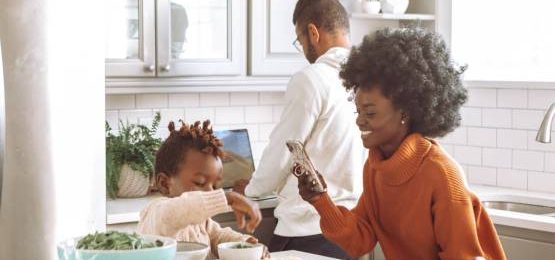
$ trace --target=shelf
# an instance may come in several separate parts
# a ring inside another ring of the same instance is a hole
[[[356,13],[352,13],[350,18],[357,19],[380,20],[411,20],[430,21],[434,21],[435,19],[435,15],[431,14],[413,14],[407,13],[409,14],[384,14],[382,13],[378,14]]]

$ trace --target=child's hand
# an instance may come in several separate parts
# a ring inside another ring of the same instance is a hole
[[[262,219],[261,213],[259,209],[257,204],[250,201],[243,196],[235,192],[226,192],[226,197],[229,205],[233,209],[238,225],[239,229],[244,229],[246,226],[246,232],[253,233],[255,229],[260,223]]]
[[[245,195],[245,189],[248,184],[249,184],[249,180],[244,179],[240,179],[236,181],[235,182],[233,187],[233,191],[238,193],[242,195]]]

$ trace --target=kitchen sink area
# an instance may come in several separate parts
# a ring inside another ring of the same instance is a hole
[[[548,216],[555,217],[555,207],[546,206],[524,203],[513,202],[507,201],[484,201],[483,204],[486,208],[509,211],[524,213],[528,214],[543,215]]]

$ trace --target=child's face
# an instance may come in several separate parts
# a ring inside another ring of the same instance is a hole
[[[223,169],[221,160],[211,154],[206,154],[191,148],[187,153],[180,165],[176,175],[168,177],[167,175],[162,177],[159,183],[162,193],[169,197],[173,197],[180,196],[183,192],[194,191],[211,191],[216,183],[221,180],[222,173]]]

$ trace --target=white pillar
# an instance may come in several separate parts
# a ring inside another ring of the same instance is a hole
[[[0,210],[0,259],[56,259],[56,243],[62,239],[105,228],[104,98],[104,20],[103,1],[75,0],[0,0],[0,39],[2,43],[4,70],[6,110],[6,147],[3,182]]]

